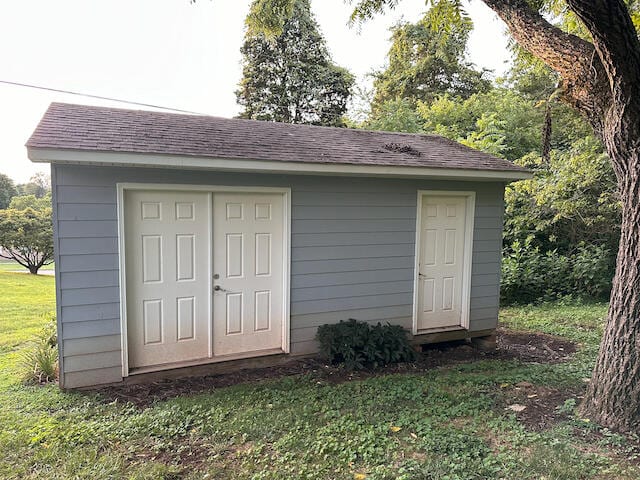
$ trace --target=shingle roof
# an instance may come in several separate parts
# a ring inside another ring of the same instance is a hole
[[[98,152],[123,152],[204,157],[233,160],[237,159],[311,163],[440,168],[522,172],[527,170],[504,160],[435,135],[411,134],[289,124],[259,121],[144,111],[58,103],[52,103],[27,143],[26,147]]]

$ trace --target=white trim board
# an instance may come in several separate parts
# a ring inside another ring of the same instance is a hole
[[[117,203],[120,293],[120,316],[122,363],[122,377],[129,377],[127,325],[126,290],[126,260],[124,222],[124,190],[199,191],[210,192],[209,199],[210,219],[212,214],[211,206],[212,196],[217,192],[252,193],[268,193],[281,194],[283,198],[283,298],[282,353],[290,354],[290,305],[291,223],[291,188],[228,186],[166,184],[126,183],[117,183]],[[213,355],[213,339],[211,333],[213,317],[209,324],[210,336],[209,357],[197,363],[210,363],[217,360]],[[209,251],[209,279],[211,279],[212,255]],[[213,315],[212,304],[212,289],[210,288],[209,299],[211,316]],[[209,229],[209,245],[211,245],[212,235],[212,222]]]
[[[413,293],[412,322],[412,335],[417,335],[458,328],[469,329],[470,315],[471,284],[473,255],[473,233],[475,221],[475,211],[476,191],[417,190],[417,201],[415,237]],[[465,238],[463,259],[464,263],[462,285],[463,285],[461,305],[461,322],[459,327],[452,327],[418,330],[417,325],[418,315],[419,259],[422,242],[421,236],[422,214],[422,198],[429,195],[438,196],[451,196],[466,197]]]
[[[373,177],[396,178],[414,178],[451,180],[504,181],[508,182],[532,178],[532,173],[525,171],[452,168],[403,166],[365,165],[276,161],[241,159],[227,159],[207,157],[155,154],[64,150],[29,147],[27,153],[32,162],[86,165],[173,168],[238,172],[251,172],[312,175],[343,176],[363,175]]]

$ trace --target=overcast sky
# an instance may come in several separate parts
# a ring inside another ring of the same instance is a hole
[[[187,0],[13,0],[0,3],[0,16],[3,20],[0,32],[0,80],[33,84],[227,117],[238,114],[234,93],[241,74],[239,49],[244,35],[244,21],[251,0],[198,0],[194,6]],[[359,31],[346,25],[351,8],[340,0],[312,0],[312,6],[335,62],[355,73],[361,84],[367,81],[367,74],[383,66],[388,48],[389,27],[401,19],[415,21],[425,9],[424,0],[402,0],[398,8],[363,25]],[[0,171],[23,183],[36,171],[48,171],[48,165],[35,165],[28,160],[24,144],[50,102],[56,101],[135,108],[130,105],[0,84]],[[498,75],[504,72],[508,58],[503,25],[481,1],[472,0],[467,9],[476,25],[469,47],[470,59],[480,67],[492,69]]]

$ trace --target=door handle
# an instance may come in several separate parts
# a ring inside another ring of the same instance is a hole
[[[222,288],[220,285],[215,285],[214,287],[214,291],[221,291],[226,292],[227,290]]]

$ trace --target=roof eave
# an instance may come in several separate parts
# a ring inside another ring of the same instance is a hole
[[[141,153],[93,151],[48,148],[27,146],[28,154],[31,161],[41,163],[159,168],[174,168],[242,172],[339,176],[356,176],[363,175],[375,177],[410,178],[437,178],[445,180],[464,180],[501,181],[508,182],[532,178],[532,174],[528,171],[516,170],[467,169],[457,168],[373,165],[273,161],[242,159],[228,159],[211,157]]]

